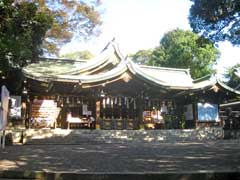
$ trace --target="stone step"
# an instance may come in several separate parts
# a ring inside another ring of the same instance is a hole
[[[77,130],[55,129],[28,129],[23,132],[24,139],[23,140],[25,144],[80,144],[92,142],[97,143],[121,143],[142,142],[178,142],[201,141],[210,140],[223,139],[223,128],[205,128],[203,129],[190,129],[180,130],[174,129],[176,130]]]

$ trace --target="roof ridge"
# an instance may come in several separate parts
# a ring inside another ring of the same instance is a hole
[[[201,81],[209,79],[213,77],[212,74],[208,74],[204,76],[193,80],[194,83],[201,82]]]
[[[240,95],[240,91],[231,87],[223,82],[218,78],[216,78],[218,83],[224,88],[239,95]]]
[[[86,62],[89,60],[81,59],[73,59],[59,58],[45,57],[40,57],[40,59],[39,57],[40,61],[50,61],[48,60],[55,61],[67,61],[72,62],[70,61],[75,62]]]
[[[139,65],[140,67],[152,69],[159,69],[166,70],[181,71],[186,71],[188,74],[190,69],[188,68],[184,69],[185,68],[178,68],[164,67],[155,66],[143,65]]]

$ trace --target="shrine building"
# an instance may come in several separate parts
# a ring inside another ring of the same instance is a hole
[[[191,77],[189,69],[182,69],[140,65],[136,64],[127,56],[121,53],[117,44],[115,41],[111,41],[98,56],[90,60],[47,59],[43,58],[37,63],[31,64],[23,69],[25,79],[24,84],[23,99],[26,102],[24,112],[24,117],[28,120],[32,127],[43,127],[47,126],[61,128],[86,128],[109,129],[166,129],[193,128],[201,126],[222,126],[221,114],[219,112],[219,105],[224,102],[240,94],[240,91],[231,88],[226,85],[215,75],[208,76],[195,80]]]

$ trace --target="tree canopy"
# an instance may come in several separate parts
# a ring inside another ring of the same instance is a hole
[[[61,0],[57,1],[47,0],[2,0],[0,3],[0,57],[1,61],[0,66],[0,72],[6,76],[11,68],[20,68],[30,63],[38,60],[39,55],[43,54],[43,52],[53,54],[57,54],[60,47],[64,44],[71,41],[73,37],[78,39],[85,40],[96,34],[96,29],[101,23],[99,10],[97,10],[98,2],[97,0],[93,0],[89,1],[85,0],[77,1],[69,1]]]
[[[152,50],[140,50],[136,53],[131,55],[130,56],[135,63],[145,65],[143,64],[147,64],[149,60],[150,59],[152,54]]]
[[[155,65],[159,65],[167,67],[182,68],[190,68],[190,71],[193,78],[199,78],[213,72],[212,66],[216,61],[219,56],[219,52],[214,46],[211,42],[206,39],[201,37],[194,33],[190,31],[186,31],[178,29],[176,29],[165,34],[161,40],[159,46],[153,52],[152,57],[149,63]]]
[[[227,69],[227,71],[224,75],[227,80],[227,85],[228,85],[233,88],[236,89],[240,90],[240,77],[239,77],[234,73],[239,72],[240,72],[240,63],[237,64]]]
[[[49,15],[53,18],[53,22],[51,28],[47,32],[44,41],[43,47],[46,52],[54,54],[58,54],[59,48],[63,45],[69,42],[74,38],[81,40],[87,40],[94,35],[97,35],[99,32],[98,26],[102,24],[100,16],[102,11],[99,8],[98,10],[99,0],[89,0],[91,1],[86,0],[72,1],[60,0],[56,1],[48,0],[33,0],[38,7],[39,11]],[[24,1],[30,1],[26,0]]]
[[[231,42],[232,44],[236,45],[240,45],[240,0],[191,0],[193,4],[190,9],[190,13],[189,18],[190,24],[193,29],[193,31],[199,33],[205,37],[215,42],[227,40]]]
[[[139,60],[144,59],[144,63],[148,65],[177,68],[190,68],[190,71],[193,78],[199,78],[203,76],[207,75],[213,72],[212,66],[218,58],[220,54],[219,52],[209,40],[205,39],[190,31],[186,31],[178,29],[171,31],[166,33],[160,41],[160,45],[153,50],[154,51],[148,50],[140,51],[132,56],[135,58],[136,56]],[[148,58],[148,61],[145,59]]]
[[[52,22],[52,18],[46,14],[38,11],[37,7],[34,3],[28,2],[14,3],[14,0],[6,0],[0,2],[0,60],[1,58],[0,69],[1,73],[6,76],[11,68],[20,68],[24,66],[28,63],[36,61],[39,54],[41,54],[41,45],[46,32],[51,26]]]

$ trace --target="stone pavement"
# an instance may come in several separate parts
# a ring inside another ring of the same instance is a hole
[[[180,173],[229,172],[240,174],[240,140],[216,140],[216,141],[177,143],[136,142],[122,143],[106,143],[94,141],[75,145],[23,145],[7,146],[5,150],[0,150],[0,174],[4,172],[22,172],[26,171],[30,172],[39,171],[61,173],[73,173],[77,174],[92,173],[118,173],[122,174],[141,173]]]

